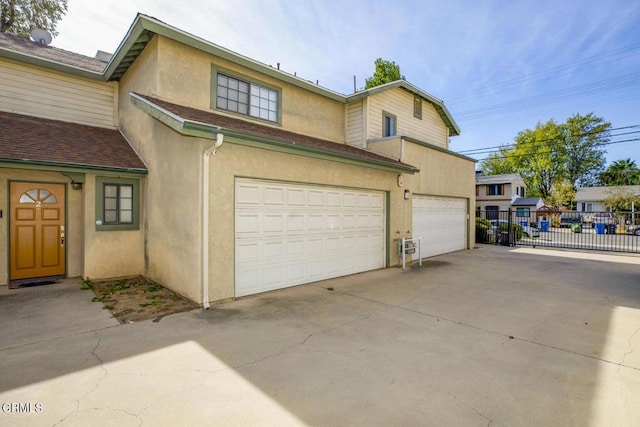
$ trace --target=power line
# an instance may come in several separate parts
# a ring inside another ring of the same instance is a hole
[[[600,62],[608,64],[637,54],[640,49],[640,43],[630,45],[613,50],[600,55],[593,56],[582,61],[574,63],[570,63],[550,68],[522,77],[513,78],[472,90],[459,93],[447,98],[453,104],[459,103],[467,99],[475,99],[484,93],[499,92],[508,88],[520,85],[522,83],[538,80],[540,81],[549,80],[554,77],[559,77],[579,71],[588,67],[592,67]],[[608,61],[602,61],[608,58],[613,58]]]
[[[510,144],[505,144],[497,146],[484,147],[480,148],[459,151],[460,154],[464,154],[468,155],[478,151],[484,152],[485,151],[491,152],[492,151],[497,151],[493,149],[509,149],[509,147],[515,147],[518,143],[514,143]],[[631,129],[636,128],[640,128],[640,124],[634,125],[612,128],[607,129],[607,131],[613,131]],[[593,132],[588,132],[576,134],[571,134],[568,136],[574,138],[577,137],[581,137],[588,136],[600,133],[603,131],[591,131]],[[537,146],[539,143],[551,141],[554,141],[558,138],[550,138],[534,141]],[[608,137],[612,137],[638,133],[639,131],[632,131],[634,132],[623,133],[612,135],[607,135]],[[474,153],[477,154],[482,154],[480,153]]]
[[[531,156],[531,157],[546,154],[553,154],[558,150],[551,150],[550,150],[525,153],[514,153],[502,154],[497,157],[504,159],[513,158],[517,158]],[[604,143],[598,144],[601,146],[606,146],[611,145],[628,142],[635,142],[640,141],[640,138],[629,139],[616,141],[611,141]],[[488,152],[486,153],[474,153],[477,154],[490,154],[493,152]],[[497,153],[499,151],[494,151]]]
[[[635,72],[580,85],[561,90],[500,103],[485,107],[481,107],[459,112],[455,114],[458,119],[467,120],[477,119],[487,115],[519,109],[533,105],[543,105],[548,106],[551,104],[562,102],[569,98],[573,100],[611,91],[611,90],[620,89],[640,84],[640,72]]]

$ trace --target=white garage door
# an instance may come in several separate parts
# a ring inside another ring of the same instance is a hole
[[[355,273],[385,267],[385,205],[384,193],[378,192],[240,179],[235,180],[235,296],[242,296]]]
[[[467,211],[467,203],[465,199],[413,195],[413,237],[422,237],[421,244],[421,254],[423,258],[465,249],[466,245]]]

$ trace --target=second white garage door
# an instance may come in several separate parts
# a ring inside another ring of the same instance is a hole
[[[451,252],[466,249],[467,203],[465,199],[414,195],[412,202],[413,237],[422,237],[421,244],[421,254],[423,258]]]
[[[381,192],[241,179],[236,179],[235,196],[235,296],[242,296],[385,267],[385,195]]]

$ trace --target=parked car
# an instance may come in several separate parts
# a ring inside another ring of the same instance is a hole
[[[573,224],[583,224],[583,217],[581,213],[577,212],[562,212],[560,215],[560,227],[569,227]]]
[[[540,232],[538,228],[533,225],[529,225],[525,226],[520,225],[515,222],[512,222],[512,226],[517,225],[522,228],[524,237],[540,237]],[[498,228],[503,225],[505,230],[507,227],[508,221],[504,220],[491,220],[493,233],[495,235],[497,235],[499,231]]]
[[[593,214],[592,219],[592,227],[595,227],[596,224],[615,225],[616,223],[615,217],[613,213],[611,212],[597,212]]]
[[[640,225],[627,225],[626,229],[626,233],[629,234],[635,235],[636,236],[640,236]]]

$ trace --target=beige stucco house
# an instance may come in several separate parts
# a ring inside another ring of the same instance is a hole
[[[506,211],[511,208],[513,202],[518,198],[525,198],[526,188],[523,178],[518,173],[508,174],[485,175],[480,171],[476,171],[476,211]]]
[[[469,248],[473,240],[474,160],[449,151],[449,139],[460,131],[442,102],[404,80],[345,96],[210,43],[145,15],[138,15],[109,63],[1,34],[0,42],[0,210],[5,212],[0,229],[0,284],[63,276],[82,276],[94,279],[142,274],[204,305],[222,300],[398,264],[397,238],[420,236],[423,257]]]

